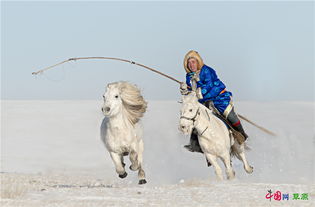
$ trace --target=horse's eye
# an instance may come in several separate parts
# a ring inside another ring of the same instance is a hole
[[[118,98],[118,95],[115,95],[115,98]]]
[[[188,110],[191,112],[192,112],[192,109]]]

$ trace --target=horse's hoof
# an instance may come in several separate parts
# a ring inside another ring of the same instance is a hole
[[[134,168],[136,169],[132,168],[132,164],[131,166],[130,164],[129,169],[133,171],[137,171],[138,169],[139,168]]]
[[[253,173],[253,167],[251,166],[250,165],[249,169],[245,169],[245,171],[249,174]]]
[[[139,180],[139,184],[138,182],[139,185],[146,184],[148,182],[144,179]]]
[[[232,174],[229,175],[228,173],[227,178],[229,180],[231,180],[235,178],[235,171],[232,171]]]
[[[124,179],[127,175],[126,171],[124,174],[120,175],[118,176],[123,179],[123,177]]]
[[[208,160],[207,162],[207,166],[210,167],[211,165],[211,164]]]

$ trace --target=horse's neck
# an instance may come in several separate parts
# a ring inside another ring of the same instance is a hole
[[[208,122],[211,121],[211,117],[209,121],[209,119],[206,111],[204,107],[200,106],[199,109],[200,116],[199,114],[198,117],[195,123],[195,128],[198,129],[202,130],[203,127],[204,129],[205,125],[211,124]]]
[[[195,127],[200,130],[204,130],[204,128],[208,127],[209,129],[213,128],[217,125],[219,125],[218,121],[216,117],[208,108],[201,104],[200,104],[199,108],[200,114]]]
[[[109,118],[109,125],[112,127],[125,128],[131,126],[131,124],[128,120],[127,116],[121,111],[114,116]]]

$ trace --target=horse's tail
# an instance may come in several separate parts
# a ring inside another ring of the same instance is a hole
[[[230,156],[233,157],[238,157],[236,158],[240,159],[238,152],[235,145],[232,145],[231,147]]]
[[[241,159],[241,157],[239,155],[239,149],[237,149],[238,147],[234,144],[232,144],[230,151],[230,156],[233,157],[237,157],[240,161]],[[245,151],[249,151],[252,149],[246,144],[248,143],[243,142],[242,145],[244,145],[244,149]],[[239,143],[237,143],[237,144],[240,148]],[[233,141],[237,142],[236,140]]]

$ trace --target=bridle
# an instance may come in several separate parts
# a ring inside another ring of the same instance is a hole
[[[198,106],[198,108],[195,115],[191,118],[184,116],[180,116],[180,119],[185,119],[189,120],[193,122],[193,127],[195,124],[195,122],[198,115],[200,115],[200,111],[199,113],[200,108]],[[202,136],[204,132],[208,129],[208,126],[207,126],[200,135],[201,136]],[[209,119],[210,122],[210,117],[207,111],[206,112]]]
[[[198,106],[198,108],[195,115],[191,118],[184,116],[180,116],[180,119],[186,119],[192,121],[193,121],[193,126],[195,122],[197,117],[200,113],[199,112],[200,108]]]

